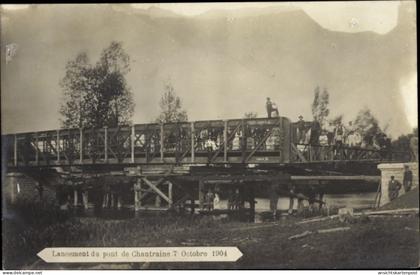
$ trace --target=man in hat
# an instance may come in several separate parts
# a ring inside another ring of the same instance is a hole
[[[273,111],[276,112],[276,116],[278,117],[279,116],[279,112],[276,104],[274,102],[273,103],[269,97],[267,97],[266,106],[267,114],[268,118],[272,118],[271,117]]]
[[[269,97],[268,96],[266,102],[266,106],[267,114],[268,118],[271,118],[272,110],[272,103]]]
[[[306,131],[305,130],[305,122],[302,115],[299,115],[299,121],[297,123],[297,131],[298,131],[297,135],[298,139],[298,143],[302,144],[303,143],[304,143]]]
[[[388,184],[388,192],[389,200],[391,201],[397,198],[399,194],[399,190],[401,189],[401,184],[399,181],[395,180],[395,177],[393,176],[391,176],[391,179]]]

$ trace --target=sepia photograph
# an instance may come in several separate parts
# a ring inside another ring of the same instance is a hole
[[[334,270],[340,269],[407,270],[405,275],[416,274],[420,263],[418,147],[417,44],[416,1],[402,1],[177,3],[85,4],[0,4],[1,59],[2,269],[19,271],[100,270]]]

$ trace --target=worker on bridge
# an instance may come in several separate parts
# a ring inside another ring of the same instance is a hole
[[[302,115],[299,115],[299,119],[297,123],[297,136],[298,142],[299,144],[303,144],[305,140],[305,136],[306,132],[305,122]]]
[[[268,96],[267,98],[266,105],[267,114],[268,118],[271,118],[272,114],[272,112],[274,112],[276,113],[276,117],[279,117],[279,113],[277,105],[273,102],[271,100]]]

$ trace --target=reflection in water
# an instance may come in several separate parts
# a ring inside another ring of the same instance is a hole
[[[324,200],[328,206],[332,206],[340,208],[343,207],[348,207],[358,209],[367,208],[371,207],[374,203],[376,192],[371,192],[367,193],[351,194],[324,194]],[[257,203],[256,206],[256,212],[269,211],[270,207],[270,200],[266,198],[256,198]],[[284,197],[280,197],[277,205],[277,209],[282,210],[287,210],[289,206],[289,198]],[[227,200],[220,200],[220,208],[222,209],[227,208]],[[297,207],[297,201],[295,201],[294,206],[295,210]],[[304,205],[307,206],[308,202],[304,200]]]
[[[356,209],[360,209],[369,208],[373,205],[376,193],[374,192],[368,192],[370,193],[348,194],[327,194],[323,197],[328,206],[332,206],[340,208],[343,207],[350,207]],[[77,209],[75,214],[79,216],[91,217],[96,216],[105,219],[111,219],[115,220],[122,219],[129,219],[138,216],[144,217],[150,215],[155,215],[156,213],[145,211],[140,211],[136,212],[132,209],[123,208],[121,209],[99,209],[101,208],[93,209],[92,208],[88,210]],[[262,212],[269,211],[270,207],[270,200],[266,198],[256,198],[257,203],[256,206],[256,212]],[[287,210],[289,206],[289,198],[283,197],[279,197],[277,208],[280,210]],[[227,209],[227,200],[221,200],[219,203],[217,208],[222,209]],[[297,202],[294,202],[294,208],[297,209]],[[303,205],[307,206],[309,202],[305,201]],[[246,202],[245,207],[249,207]]]

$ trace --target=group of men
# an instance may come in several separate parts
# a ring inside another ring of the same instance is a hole
[[[237,187],[233,193],[232,190],[229,190],[227,204],[227,208],[230,210],[236,210],[240,209],[244,207],[244,201],[242,197],[238,188]],[[204,209],[211,211],[215,209],[219,209],[220,207],[219,202],[220,204],[220,198],[218,192],[214,192],[210,187],[204,197]]]
[[[388,192],[389,200],[391,201],[395,199],[399,196],[399,192],[402,187],[404,188],[405,193],[409,192],[411,189],[413,181],[413,175],[411,170],[410,170],[408,165],[405,165],[404,167],[403,184],[401,184],[393,175],[388,183]]]
[[[322,130],[321,124],[317,121],[312,121],[309,127],[303,119],[303,116],[300,115],[297,123],[297,139],[299,144],[308,144],[325,146],[332,145],[340,146],[344,145],[351,146],[361,146],[363,142],[361,134],[357,131],[354,128],[351,121],[349,122],[349,126],[345,127],[341,122],[335,126],[330,122]]]

